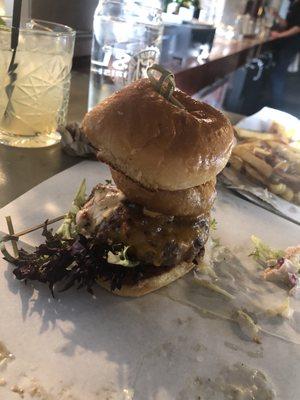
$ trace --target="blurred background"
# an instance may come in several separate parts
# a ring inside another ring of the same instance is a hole
[[[164,29],[162,42],[161,63],[179,74],[178,83],[180,88],[186,90],[195,97],[204,99],[216,106],[235,113],[250,115],[264,106],[272,106],[270,95],[270,74],[274,65],[274,48],[266,44],[246,54],[242,52],[249,40],[258,39],[265,43],[270,30],[277,23],[273,13],[274,9],[282,19],[286,17],[291,0],[204,0],[182,1],[163,0],[162,4]],[[75,1],[63,0],[23,0],[22,16],[42,19],[65,24],[77,31],[74,58],[74,69],[84,73],[89,70],[93,32],[93,16],[99,0],[79,0]],[[300,102],[298,94],[300,87],[299,56],[288,69],[285,92],[279,108],[300,118]],[[181,72],[221,58],[224,60],[219,64],[220,76],[214,72],[214,66],[210,64],[210,70],[198,68],[198,74],[206,74],[204,81],[200,84],[195,82],[203,79],[193,73],[181,77]],[[12,12],[12,0],[0,0],[0,14],[9,16]],[[233,47],[240,60],[232,59]],[[235,65],[222,71],[226,62]],[[210,73],[214,73],[210,79],[206,79]],[[80,90],[86,92],[86,88],[81,87]],[[84,101],[88,101],[84,95]]]
[[[265,203],[265,189],[294,204],[300,204],[299,165],[294,166],[290,159],[300,159],[294,153],[299,150],[300,84],[299,60],[300,40],[300,0],[39,0],[22,0],[21,30],[11,29],[12,20],[4,16],[12,16],[13,0],[0,0],[0,70],[0,206],[7,203],[38,183],[78,162],[83,157],[94,157],[94,150],[87,142],[81,128],[81,122],[87,110],[130,82],[146,76],[149,67],[157,63],[174,73],[177,87],[196,99],[202,100],[224,111],[232,123],[240,142],[249,140],[251,144],[246,153],[247,159],[243,160],[241,153],[231,159],[226,179],[230,187],[242,188],[238,194],[274,211],[273,207],[290,220],[296,219],[291,207]],[[19,35],[19,44],[13,48],[11,38],[16,31]],[[284,158],[277,155],[278,140],[284,147]],[[262,178],[261,158],[267,170],[264,174],[274,180]],[[244,185],[243,174],[258,186]],[[267,143],[266,137],[274,141],[273,147]],[[253,148],[253,139],[257,142]]]

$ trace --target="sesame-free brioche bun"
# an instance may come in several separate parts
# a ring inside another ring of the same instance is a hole
[[[83,129],[93,146],[97,148],[99,159],[148,189],[174,191],[186,189],[200,185],[212,180],[225,166],[230,155],[234,142],[233,129],[228,119],[219,111],[205,103],[197,101],[179,90],[175,90],[173,95],[185,108],[181,109],[166,99],[155,90],[148,79],[142,79],[131,84],[100,103],[86,115],[83,121]]]
[[[125,297],[138,297],[142,296],[166,286],[185,275],[195,267],[195,264],[191,263],[182,262],[174,267],[170,270],[154,276],[144,279],[140,280],[137,284],[132,285],[124,284],[122,285],[121,289],[114,289],[113,294]],[[97,283],[102,287],[110,292],[111,292],[111,287],[110,281],[98,278]]]
[[[122,173],[116,171],[111,168],[112,177],[117,187],[125,194],[126,198],[133,202],[141,205],[145,207],[149,210],[164,214],[164,215],[185,216],[196,216],[208,213],[212,206],[216,196],[215,186],[216,182],[215,177],[210,181],[198,186],[188,189],[175,191],[159,190],[149,190],[136,183]]]

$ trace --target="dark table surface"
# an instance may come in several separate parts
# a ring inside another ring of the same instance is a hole
[[[67,155],[62,151],[60,143],[56,145],[46,148],[37,148],[28,149],[11,147],[0,144],[0,207],[2,207],[43,181],[63,170],[79,162],[81,159]],[[72,79],[68,119],[70,121],[81,121],[87,109],[88,83],[88,74],[73,72]]]

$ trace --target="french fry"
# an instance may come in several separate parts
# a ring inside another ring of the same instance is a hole
[[[238,144],[233,148],[236,149],[241,149],[246,150],[252,152],[255,147],[261,147],[263,142],[262,141],[254,140],[256,141],[252,140],[254,141],[245,141]]]
[[[269,184],[268,189],[269,187],[269,189],[272,193],[280,195],[284,193],[286,191],[287,187],[285,184],[281,183],[277,184]]]
[[[291,127],[288,129],[283,125],[280,123],[276,121],[273,121],[270,128],[270,132],[280,135],[289,139],[291,139],[296,133],[296,129]]]
[[[300,192],[299,192],[295,194],[294,197],[294,202],[298,205],[300,205]]]
[[[233,155],[230,159],[230,165],[234,170],[239,171],[242,169],[243,164],[243,160],[237,156],[235,156]]]
[[[284,134],[285,130],[283,126],[277,122],[275,121],[273,121],[269,129],[272,133],[279,134],[285,135]]]
[[[265,178],[260,174],[258,173],[256,169],[255,169],[250,165],[246,163],[245,162],[244,168],[245,166],[245,170],[247,174],[247,175],[255,181],[261,183],[266,186],[267,186],[267,182]]]
[[[251,137],[236,145],[232,153],[230,161],[230,165],[234,171],[245,173],[248,178],[257,183],[265,187],[271,192],[287,200],[296,204],[300,204],[300,153],[298,149],[293,148],[289,145],[278,140],[281,138],[262,140],[269,137],[259,135],[255,140],[253,134]]]
[[[289,161],[297,164],[299,163],[300,165],[300,152],[296,149],[289,145],[285,145],[281,143],[272,141],[267,141],[267,144],[272,148],[273,148],[276,153],[285,159]]]
[[[273,193],[280,196],[281,197],[288,201],[292,201],[294,199],[295,195],[292,189],[287,187],[285,184],[281,183],[277,184],[269,184],[268,189]]]
[[[254,168],[261,174],[268,178],[272,175],[273,171],[273,169],[268,163],[261,159],[257,157],[247,150],[247,148],[237,145],[233,150],[233,154],[237,155],[239,157],[249,164]]]
[[[254,147],[253,152],[255,155],[258,154],[265,156],[271,156],[272,154],[273,153],[269,150],[267,150],[261,147]]]
[[[274,171],[277,172],[277,170],[280,170],[285,171],[289,168],[289,164],[287,160],[282,160],[278,162],[274,167]]]
[[[300,186],[300,177],[299,175],[287,173],[280,170],[279,170],[275,172],[277,173],[276,174],[285,181],[294,184],[299,184]]]
[[[294,193],[290,188],[286,188],[286,190],[281,195],[281,197],[290,202],[292,201],[294,197]]]
[[[237,134],[238,138],[245,139],[252,139],[271,140],[279,140],[280,138],[277,133],[259,132],[235,127],[235,130]]]

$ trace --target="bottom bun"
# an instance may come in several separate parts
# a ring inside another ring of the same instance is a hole
[[[97,281],[100,286],[112,293],[119,296],[128,297],[139,297],[145,295],[161,288],[169,284],[182,277],[194,268],[196,264],[183,262],[168,271],[162,273],[162,274],[141,280],[135,285],[128,285],[124,284],[119,291],[118,288],[111,292],[110,285],[110,281],[99,278]]]

